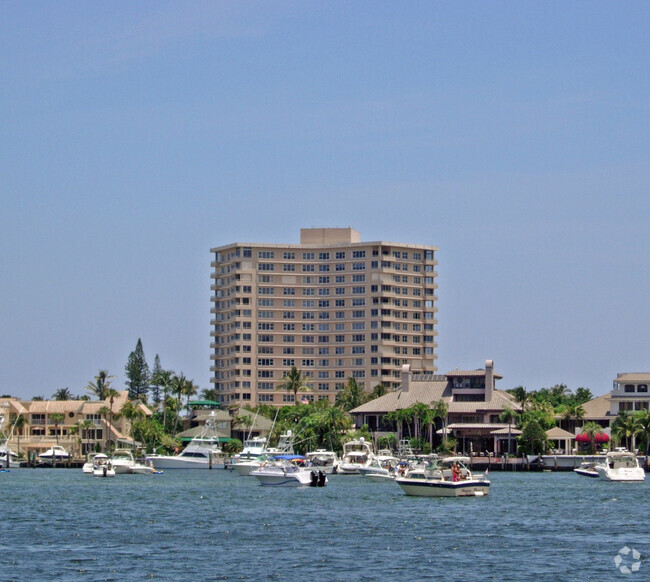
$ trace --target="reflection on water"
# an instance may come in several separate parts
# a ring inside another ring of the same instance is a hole
[[[567,473],[493,473],[490,496],[484,498],[442,499],[406,497],[395,483],[373,483],[359,476],[331,476],[327,488],[262,488],[256,479],[225,471],[167,471],[161,475],[122,475],[106,480],[82,474],[80,470],[16,470],[0,474],[1,502],[0,580],[361,580],[597,580],[621,579],[614,560],[620,548],[627,545],[643,555],[638,579],[650,579],[650,565],[642,561],[650,551],[645,522],[649,507],[648,482],[633,484],[611,483]]]

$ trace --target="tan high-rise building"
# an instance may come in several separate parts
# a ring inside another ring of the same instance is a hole
[[[292,394],[281,388],[284,376],[293,365],[308,376],[309,392],[301,392],[298,398],[334,400],[349,378],[353,378],[368,391],[379,383],[392,390],[400,386],[402,365],[409,364],[414,371],[437,372],[436,247],[388,242],[362,242],[360,233],[351,228],[301,229],[301,244],[274,244],[234,243],[212,249],[211,368],[211,383],[223,403],[287,405],[295,400]]]

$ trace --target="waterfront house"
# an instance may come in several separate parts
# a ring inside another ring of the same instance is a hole
[[[3,412],[0,427],[9,438],[8,445],[18,453],[38,455],[58,443],[69,451],[74,457],[81,457],[90,451],[98,449],[106,450],[111,447],[134,447],[136,444],[130,436],[130,421],[119,413],[128,399],[128,391],[118,391],[117,396],[104,400],[22,401],[15,398],[0,398],[0,408]],[[141,402],[136,405],[145,416],[151,416],[151,410]],[[15,422],[19,416],[25,419],[23,426]]]
[[[438,436],[435,445],[439,443],[443,430],[456,440],[457,450],[465,454],[498,454],[516,451],[516,436],[520,434],[513,423],[502,422],[499,417],[507,409],[520,410],[520,406],[509,393],[496,389],[495,383],[503,377],[494,371],[493,360],[487,360],[484,369],[470,370],[454,370],[444,375],[430,374],[413,374],[408,364],[402,367],[401,388],[351,410],[357,428],[366,424],[376,438],[395,431],[395,426],[384,418],[388,413],[410,407],[417,403],[423,403],[433,407],[441,400],[448,406],[447,429],[442,428],[442,422],[437,420]]]

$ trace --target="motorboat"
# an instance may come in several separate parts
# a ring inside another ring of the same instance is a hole
[[[380,475],[387,476],[394,475],[400,460],[389,451],[381,450],[367,465],[359,467],[358,471],[363,476]]]
[[[305,456],[312,467],[318,470],[322,471],[326,474],[331,474],[336,473],[338,465],[341,462],[338,456],[335,452],[322,449],[318,449],[314,451],[308,452]]]
[[[116,474],[115,468],[112,465],[112,460],[107,455],[102,454],[94,457],[93,475],[97,477],[114,477]]]
[[[121,474],[132,473],[131,469],[137,464],[131,449],[121,449],[119,448],[114,450],[111,456],[111,464],[117,474]]]
[[[93,470],[95,463],[94,458],[109,458],[103,453],[91,452],[86,455],[86,461],[82,467],[82,474],[88,474],[93,475]]]
[[[164,471],[160,470],[156,470],[151,461],[149,464],[136,463],[129,469],[129,473],[136,474],[160,474]]]
[[[231,462],[231,467],[241,476],[248,476],[254,471],[258,469],[263,462],[267,462],[271,457],[279,455],[292,455],[294,451],[293,444],[295,438],[291,430],[289,430],[280,436],[277,447],[271,447],[267,446],[267,439],[262,437],[253,437],[245,440],[242,452],[235,456]]]
[[[224,468],[225,464],[214,422],[212,419],[208,419],[200,433],[192,439],[180,453],[175,455],[164,455],[150,454],[145,457],[147,467],[152,463],[156,470],[167,469],[201,469]]]
[[[342,459],[337,469],[337,474],[359,474],[360,467],[368,466],[372,461],[374,457],[373,447],[362,437],[357,440],[353,440],[348,442],[343,445],[343,452]]]
[[[608,452],[602,463],[597,464],[595,467],[599,477],[604,480],[629,482],[645,480],[645,472],[643,468],[639,466],[638,460],[634,453],[627,451],[616,451],[614,452]]]
[[[580,466],[575,468],[574,472],[579,475],[589,477],[596,478],[600,477],[597,470],[596,467],[599,464],[595,462],[583,462]]]
[[[253,476],[257,478],[262,486],[300,487],[305,486],[325,486],[327,483],[327,477],[325,473],[311,467],[306,466],[304,457],[292,455],[281,455],[272,458],[268,461],[262,463],[260,467],[250,473]]]
[[[4,445],[0,445],[0,467],[7,469],[10,468],[15,468],[20,466],[18,458],[18,454],[13,451],[7,444],[2,444]]]
[[[480,478],[475,478],[467,466],[470,461],[469,457],[456,456],[442,459],[433,459],[426,467],[412,470],[404,477],[396,477],[395,481],[407,495],[433,497],[449,497],[482,496],[488,495],[490,484],[486,474]]]
[[[43,453],[39,454],[39,459],[45,462],[49,463],[57,461],[61,461],[68,460],[70,456],[64,447],[57,445],[52,447]]]

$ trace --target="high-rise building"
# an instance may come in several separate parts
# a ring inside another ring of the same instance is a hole
[[[435,372],[437,355],[436,257],[437,247],[389,242],[362,242],[360,233],[351,228],[301,229],[300,244],[274,244],[234,243],[212,249],[211,382],[221,402],[244,404],[266,403],[279,406],[294,402],[294,394],[282,389],[283,377],[294,365],[308,377],[309,392],[300,392],[298,398],[311,400],[329,399],[332,403],[349,378],[353,378],[368,391],[380,383],[391,390],[400,386],[402,365],[409,364],[414,371]]]

